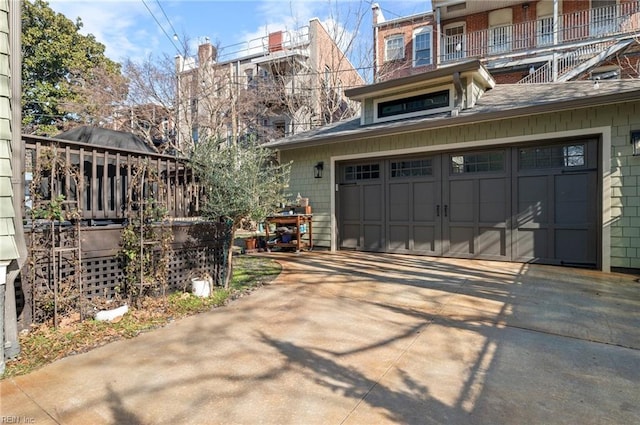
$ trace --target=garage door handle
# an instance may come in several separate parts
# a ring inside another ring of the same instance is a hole
[[[439,217],[440,215],[440,205],[436,205],[436,216]]]
[[[447,217],[448,215],[448,205],[444,205],[444,216]]]

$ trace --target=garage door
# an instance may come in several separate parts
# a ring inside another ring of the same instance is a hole
[[[339,247],[349,249],[525,262],[596,266],[598,255],[598,145],[596,140],[580,140],[552,144],[433,155],[380,159],[339,165],[338,223]]]

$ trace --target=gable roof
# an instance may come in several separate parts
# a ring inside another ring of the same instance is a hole
[[[360,118],[343,121],[267,143],[268,147],[284,150],[364,139],[452,126],[462,125],[539,114],[611,104],[640,101],[640,80],[608,80],[599,82],[597,88],[593,81],[583,81],[541,84],[507,84],[497,85],[482,96],[473,108],[461,110],[457,116],[452,116],[449,112],[422,117],[365,125],[360,125]]]
[[[149,153],[158,153],[139,137],[131,133],[113,130],[99,127],[89,126],[81,126],[62,133],[55,136],[56,139],[68,140],[107,147],[114,147],[134,151]]]

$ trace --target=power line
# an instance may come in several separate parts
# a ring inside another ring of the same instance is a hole
[[[160,1],[158,0],[156,0],[156,2],[163,14],[165,18],[168,23],[174,34],[173,37],[178,41],[180,41],[179,38],[177,31],[176,31],[171,22],[171,21],[165,12],[165,11],[161,5]]]
[[[158,26],[162,31],[174,47],[175,48],[177,53],[181,55],[181,51],[176,45],[173,38],[169,35],[161,24],[156,17],[150,8],[147,4],[145,0],[141,0],[150,14],[151,15]]]

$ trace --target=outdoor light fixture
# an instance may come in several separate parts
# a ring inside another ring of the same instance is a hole
[[[322,178],[324,163],[321,161],[314,166],[314,177],[317,178]]]
[[[635,156],[639,156],[640,154],[640,130],[635,130],[630,132],[630,139],[633,149],[633,155]]]

